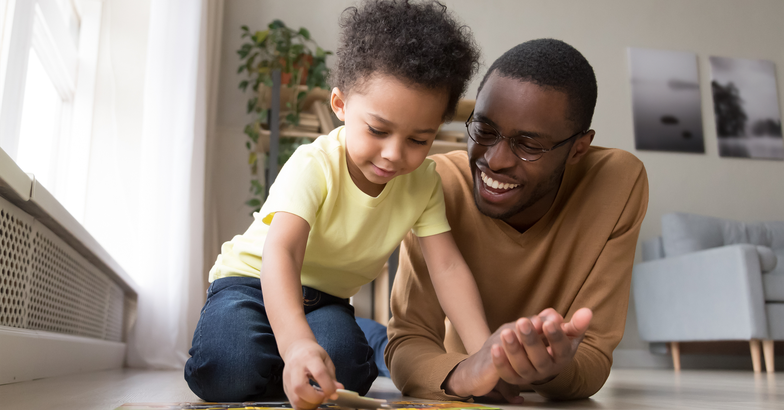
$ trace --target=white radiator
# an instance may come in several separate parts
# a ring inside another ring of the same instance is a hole
[[[135,316],[137,293],[133,282],[105,251],[87,232],[37,181],[25,174],[0,150],[0,384],[9,383],[81,372],[122,367],[124,363],[126,334]]]
[[[123,314],[125,299],[122,289],[50,230],[7,201],[0,198],[0,325],[33,330],[40,330],[89,337],[118,342],[123,341]]]

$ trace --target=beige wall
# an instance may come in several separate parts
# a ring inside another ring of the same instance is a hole
[[[595,144],[629,150],[644,162],[649,174],[650,196],[648,215],[642,227],[640,239],[644,240],[660,234],[660,216],[666,212],[681,211],[745,220],[784,220],[784,162],[719,158],[710,90],[709,55],[770,60],[776,62],[779,96],[784,95],[784,24],[784,2],[777,0],[760,1],[742,0],[697,0],[511,1],[480,1],[457,0],[445,2],[474,32],[483,54],[484,65],[470,87],[467,95],[473,99],[479,80],[491,62],[512,46],[532,38],[551,37],[566,41],[582,52],[594,67],[599,85],[599,96],[593,127],[597,131]],[[244,24],[258,30],[275,17],[294,27],[306,26],[323,48],[334,50],[337,46],[339,13],[352,1],[281,1],[227,0],[224,18],[218,122],[222,140],[218,153],[222,166],[217,177],[220,196],[218,207],[220,236],[223,241],[245,229],[250,221],[247,208],[242,205],[248,190],[246,156],[241,129],[248,120],[244,113],[246,97],[236,87],[241,78],[235,74],[239,61],[235,51],[240,46],[239,27]],[[690,51],[698,54],[706,154],[683,154],[637,151],[634,147],[631,99],[626,52],[628,46]],[[620,349],[648,349],[638,337],[634,312],[630,311],[626,335]]]

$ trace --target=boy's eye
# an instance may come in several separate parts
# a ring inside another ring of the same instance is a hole
[[[418,145],[427,145],[427,140],[418,140],[413,138],[409,139],[414,143]]]
[[[372,134],[377,135],[384,135],[387,133],[376,129],[369,125],[367,125],[368,129]]]

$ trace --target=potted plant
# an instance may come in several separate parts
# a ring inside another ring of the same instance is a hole
[[[249,154],[248,162],[251,168],[251,198],[245,203],[255,211],[259,210],[264,200],[265,188],[263,179],[259,177],[259,169],[267,163],[266,154],[261,154],[257,146],[261,143],[260,136],[268,127],[268,118],[271,101],[272,71],[279,68],[281,75],[281,112],[284,114],[281,119],[281,128],[299,125],[302,107],[309,93],[315,89],[328,90],[327,80],[329,71],[326,65],[326,57],[332,53],[321,48],[311,39],[309,31],[304,28],[294,30],[288,27],[280,20],[276,19],[268,25],[266,30],[251,32],[249,28],[243,25],[241,38],[247,39],[237,52],[242,62],[238,69],[238,73],[247,73],[247,78],[239,82],[239,88],[246,92],[249,86],[253,92],[246,104],[247,113],[254,113],[253,121],[245,126],[244,132],[248,137],[246,144]],[[283,164],[298,146],[311,141],[306,138],[288,138],[280,140],[280,154],[278,158],[279,165]]]

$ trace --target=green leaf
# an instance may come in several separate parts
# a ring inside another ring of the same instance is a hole
[[[257,160],[257,153],[255,152],[250,152],[248,162],[249,165],[254,164]]]
[[[249,99],[247,103],[247,113],[251,113],[254,110],[258,100],[258,97],[254,97],[254,98]]]
[[[245,59],[250,52],[252,48],[252,44],[246,43],[241,46],[241,47],[237,52],[240,56],[241,59]]]
[[[247,201],[246,200],[246,205],[253,207],[257,207],[261,205],[261,201],[259,199],[255,198],[254,198]]]
[[[256,43],[257,44],[262,45],[265,41],[267,38],[269,34],[269,30],[264,30],[262,31],[258,31],[254,34],[253,38]]]
[[[282,20],[276,19],[271,23],[270,23],[268,27],[271,29],[275,29],[284,28],[286,27],[284,22],[280,21]]]
[[[241,30],[245,31],[249,31],[249,29],[247,25],[242,25],[241,28]]]
[[[249,83],[247,80],[244,80],[240,82],[239,87],[243,92],[245,92]]]
[[[254,179],[255,180],[251,180],[252,192],[256,195],[260,195],[264,191],[264,187],[258,180]]]
[[[246,141],[246,148],[249,150],[251,150],[251,145],[250,141]]]
[[[285,118],[287,119],[285,120],[291,124],[297,125],[298,121],[298,116],[294,116],[296,115],[292,113],[289,113]]]
[[[258,139],[259,135],[256,131],[253,123],[246,125],[244,132],[253,142],[254,144],[258,142]]]
[[[307,40],[311,39],[310,38],[310,34],[308,30],[306,28],[302,27],[299,31],[299,35],[300,35]]]
[[[238,68],[237,72],[238,74],[242,72],[242,71],[246,69],[246,65],[242,65]]]
[[[291,46],[289,55],[290,54],[293,58],[299,57],[303,52],[305,48],[304,45],[300,44],[295,44]]]
[[[315,57],[322,58],[326,55],[324,50],[320,47],[317,46],[316,51]]]

